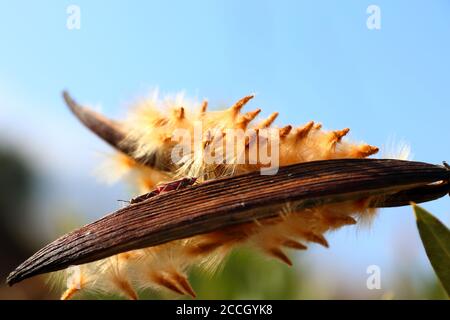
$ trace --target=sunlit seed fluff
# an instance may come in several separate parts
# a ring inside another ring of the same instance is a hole
[[[65,274],[63,276],[61,280],[65,283],[66,287],[65,291],[61,294],[61,300],[65,300],[72,299],[80,293],[86,290],[96,290],[96,286],[95,283],[97,279],[95,272],[95,264],[87,264],[89,265],[72,266],[65,270]]]
[[[102,287],[101,289],[106,292],[115,292],[121,295],[126,298],[133,300],[139,299],[133,287],[129,269],[133,267],[133,264],[129,264],[132,258],[128,253],[123,253],[111,257],[105,260],[103,264],[99,268],[99,272],[103,275],[100,284]]]
[[[235,247],[248,246],[291,266],[292,262],[288,255],[289,250],[305,250],[309,244],[317,244],[326,247],[330,246],[324,234],[328,231],[355,224],[360,220],[373,215],[373,210],[368,209],[370,198],[330,205],[323,205],[309,209],[299,209],[295,203],[286,203],[282,211],[274,213],[275,217],[230,227],[210,233],[118,255],[82,266],[82,275],[68,282],[68,287],[62,298],[70,298],[82,291],[94,289],[116,293],[130,299],[136,299],[140,289],[164,290],[175,294],[195,297],[195,293],[188,281],[189,268],[196,265],[208,272],[213,272],[219,268],[224,257]],[[257,117],[261,112],[260,108],[245,113],[241,110],[255,96],[249,95],[239,100],[229,108],[217,111],[210,111],[207,100],[197,103],[178,96],[160,101],[154,94],[153,98],[138,103],[132,110],[124,125],[129,135],[121,143],[135,148],[134,157],[153,156],[160,160],[171,153],[175,143],[170,139],[176,129],[184,129],[193,134],[195,123],[201,123],[203,138],[195,144],[191,142],[192,151],[178,163],[173,172],[162,172],[146,167],[123,155],[116,157],[121,172],[133,177],[133,184],[142,192],[153,189],[156,184],[180,177],[193,176],[202,181],[222,176],[257,170],[264,166],[259,163],[236,163],[236,157],[227,158],[231,163],[216,165],[206,165],[201,156],[194,150],[206,150],[215,144],[222,145],[226,135],[226,129],[247,129],[252,131],[253,136],[247,137],[245,143],[245,154],[256,151],[262,146],[256,142],[262,128],[273,128],[277,129],[280,140],[279,153],[281,166],[308,161],[343,158],[365,158],[378,152],[378,148],[365,144],[354,144],[346,140],[349,128],[327,131],[322,129],[322,125],[313,121],[297,126],[290,125],[273,127],[277,111],[256,122]]]

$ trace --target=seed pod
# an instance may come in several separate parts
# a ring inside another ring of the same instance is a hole
[[[87,108],[81,106],[65,91],[63,93],[63,97],[66,103],[75,116],[89,129],[107,143],[117,150],[131,157],[138,163],[143,164],[162,171],[171,171],[171,162],[166,159],[159,159],[155,153],[154,155],[145,157],[134,157],[135,147],[128,143],[122,143],[126,138],[126,134],[121,123],[109,119]]]
[[[71,265],[81,264],[100,259],[123,252],[156,245],[258,220],[273,217],[287,204],[298,210],[348,201],[368,201],[375,206],[386,206],[403,205],[407,202],[434,199],[449,192],[449,183],[450,171],[444,167],[418,162],[396,160],[358,159],[340,159],[338,160],[314,161],[281,167],[276,175],[262,175],[256,172],[208,181],[185,189],[165,193],[119,210],[99,220],[63,236],[40,250],[9,275],[7,282],[11,285],[32,276],[65,268]]]

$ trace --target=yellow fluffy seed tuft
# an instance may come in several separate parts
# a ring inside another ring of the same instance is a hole
[[[295,204],[286,203],[285,208],[272,218],[252,222],[185,239],[173,241],[165,244],[124,253],[79,267],[80,271],[67,281],[67,288],[61,298],[69,299],[86,290],[95,290],[118,293],[129,299],[138,299],[137,290],[145,288],[168,291],[181,295],[196,296],[186,276],[188,269],[195,264],[209,273],[219,269],[222,261],[232,249],[244,245],[248,245],[288,265],[293,265],[285,250],[307,250],[306,242],[330,247],[324,234],[329,231],[373,217],[373,210],[367,209],[371,199],[365,198],[358,201],[341,203],[333,205],[323,205],[309,209],[297,208]],[[262,129],[270,128],[278,116],[278,112],[274,112],[255,125],[254,121],[260,113],[261,108],[241,114],[241,110],[254,96],[246,96],[227,109],[219,111],[208,111],[208,102],[197,103],[178,96],[174,99],[159,100],[156,95],[138,103],[124,123],[127,136],[122,143],[135,150],[133,157],[152,157],[158,161],[166,161],[175,145],[171,139],[177,128],[193,133],[197,123],[202,125],[202,139],[196,143],[189,142],[192,153],[175,164],[174,172],[163,172],[138,163],[131,158],[122,154],[115,158],[121,177],[125,177],[142,193],[152,190],[158,183],[171,181],[177,177],[196,176],[200,181],[261,169],[261,163],[237,163],[235,157],[227,164],[206,165],[195,150],[207,151],[212,145],[224,145],[227,129],[248,129],[249,133],[245,140],[245,154],[259,151],[267,142],[258,142]],[[343,158],[364,158],[377,153],[379,148],[365,144],[353,144],[344,139],[350,129],[330,131],[323,130],[321,124],[311,121],[295,129],[289,125],[277,129],[280,137],[279,162],[280,166],[309,161]]]

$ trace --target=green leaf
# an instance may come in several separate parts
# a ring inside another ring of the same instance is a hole
[[[419,233],[427,255],[432,265],[448,296],[450,297],[450,230],[441,222],[430,213],[417,205],[413,205],[414,211],[416,216]]]

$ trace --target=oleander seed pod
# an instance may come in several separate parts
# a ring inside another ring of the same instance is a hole
[[[227,109],[209,112],[207,101],[198,104],[186,99],[159,100],[155,97],[143,101],[132,108],[127,119],[121,122],[111,121],[77,104],[68,94],[64,92],[64,98],[71,109],[84,124],[118,151],[116,158],[120,172],[133,172],[133,184],[143,193],[153,190],[157,184],[184,177],[197,177],[201,185],[219,178],[246,175],[258,186],[255,173],[265,167],[265,163],[249,160],[249,154],[256,154],[273,142],[262,135],[265,129],[272,128],[277,136],[278,163],[280,167],[323,160],[348,159],[363,159],[378,152],[378,148],[367,144],[355,144],[344,139],[350,129],[325,131],[320,124],[311,121],[297,127],[290,125],[279,127],[273,125],[279,113],[275,112],[264,119],[255,121],[261,110],[257,109],[245,113],[241,110],[254,97],[250,95],[241,99]],[[189,267],[198,266],[209,272],[215,270],[230,251],[239,246],[250,246],[284,263],[292,265],[287,250],[305,250],[310,242],[327,247],[326,232],[373,217],[377,204],[389,199],[389,195],[409,192],[407,187],[437,188],[425,186],[431,179],[400,184],[394,188],[382,187],[383,193],[370,190],[364,193],[337,201],[322,200],[308,205],[288,196],[278,198],[275,206],[261,206],[249,209],[245,222],[211,228],[211,232],[200,231],[195,235],[145,247],[144,243],[124,245],[100,255],[103,259],[90,258],[74,260],[79,265],[67,268],[67,287],[60,298],[65,299],[73,298],[83,291],[94,290],[118,293],[127,298],[136,299],[140,289],[145,288],[167,290],[177,294],[195,296],[194,290],[188,282]],[[230,134],[230,129],[247,130],[242,148],[231,156],[227,155],[222,163],[206,163],[204,155],[214,145],[219,153],[226,149],[226,139]],[[10,275],[8,282],[13,283],[34,274],[65,267],[71,261],[64,261],[58,265],[46,267],[39,271],[28,270]],[[182,129],[192,137],[200,131],[201,139],[175,140],[173,134]],[[174,162],[173,154],[180,146],[189,152]],[[170,197],[170,193],[145,201],[156,203]],[[412,199],[405,193],[404,200],[398,200],[398,206]],[[446,184],[439,194],[449,193]],[[208,192],[209,183],[202,188]],[[270,210],[262,215],[257,212]],[[177,193],[188,195],[187,191]],[[83,231],[83,236],[91,234]],[[351,165],[344,170],[351,170]]]

